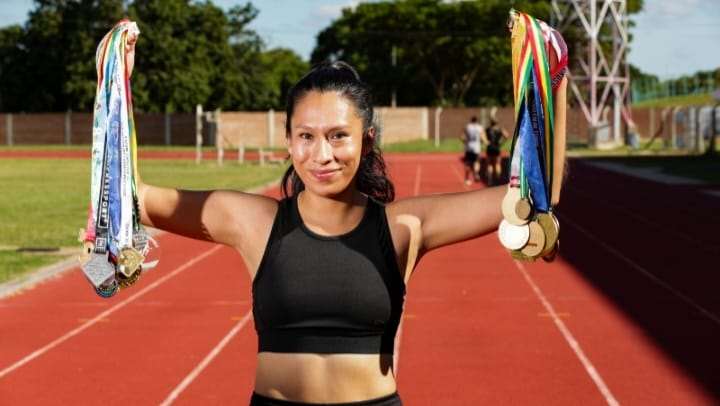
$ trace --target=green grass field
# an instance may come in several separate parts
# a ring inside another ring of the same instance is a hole
[[[707,93],[705,94],[695,94],[662,98],[660,99],[649,100],[633,103],[632,107],[642,108],[643,107],[659,107],[678,106],[701,105],[706,105],[715,104],[718,102],[713,99],[712,94]]]
[[[5,281],[21,273],[58,260],[56,255],[21,253],[15,251],[16,247],[79,247],[77,240],[78,230],[85,226],[89,191],[89,161],[84,159],[0,159],[0,183],[5,191],[0,196],[0,275],[0,282]],[[285,166],[260,166],[253,164],[238,165],[234,162],[227,162],[222,168],[210,161],[197,166],[193,161],[157,160],[143,160],[139,165],[144,180],[149,183],[162,186],[171,186],[194,189],[226,188],[244,190],[280,178]]]

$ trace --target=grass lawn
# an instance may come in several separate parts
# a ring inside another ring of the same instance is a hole
[[[0,197],[0,247],[6,248],[0,251],[0,282],[6,281],[12,276],[54,261],[59,258],[41,254],[20,253],[15,251],[15,247],[79,247],[77,240],[78,230],[85,226],[89,194],[89,160],[83,159],[0,159],[0,182],[4,189]],[[189,160],[140,160],[139,167],[144,180],[150,184],[196,189],[224,188],[237,189],[248,189],[279,178],[284,170],[284,166],[260,166],[252,164],[240,165],[234,162],[228,162],[222,167],[208,161],[198,165]]]
[[[713,99],[712,94],[707,93],[705,94],[695,94],[662,98],[661,99],[647,100],[632,104],[632,107],[640,108],[645,107],[660,107],[677,106],[700,105],[706,105],[715,104],[718,102]]]

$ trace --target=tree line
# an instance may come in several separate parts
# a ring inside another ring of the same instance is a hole
[[[248,27],[259,12],[250,2],[224,11],[210,1],[172,0],[37,0],[25,26],[12,26],[0,29],[0,111],[90,111],[95,91],[94,55],[97,43],[115,22],[126,16],[137,22],[141,30],[133,79],[133,91],[136,109],[148,112],[192,111],[197,103],[209,109],[246,110],[282,109],[288,89],[313,64],[326,60],[345,60],[356,67],[364,80],[372,86],[376,104],[460,106],[467,105],[512,105],[510,39],[506,24],[510,6],[550,22],[551,6],[549,0],[484,0],[480,1],[396,0],[366,3],[344,9],[341,15],[317,35],[317,43],[308,64],[289,49],[268,49],[258,34]],[[564,32],[571,53],[584,51],[574,48],[582,34],[571,30]],[[643,0],[629,0],[628,8],[631,13],[641,10]]]
[[[247,27],[259,12],[251,3],[235,6],[226,12],[209,1],[200,3],[187,0],[140,0],[131,2],[120,0],[36,0],[25,26],[15,25],[0,29],[0,111],[92,111],[96,87],[95,52],[100,40],[116,22],[126,17],[137,22],[141,32],[138,42],[132,85],[135,109],[147,112],[193,112],[196,104],[202,104],[209,109],[244,110],[283,109],[286,91],[308,68],[308,63],[290,49],[267,49],[259,35]]]

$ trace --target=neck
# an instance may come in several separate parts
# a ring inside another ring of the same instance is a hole
[[[305,190],[298,195],[298,208],[306,226],[319,234],[334,235],[343,233],[353,228],[361,219],[365,209],[366,197],[353,187],[350,187],[340,194],[332,196],[321,196]]]

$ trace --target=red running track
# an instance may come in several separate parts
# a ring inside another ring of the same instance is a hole
[[[605,235],[619,215],[613,203],[583,196],[586,179],[595,179],[595,194],[616,184],[611,175],[577,163],[563,200],[563,256],[552,264],[514,262],[501,247],[495,234],[441,249],[424,258],[409,285],[398,349],[399,390],[406,405],[550,404],[709,404],[718,402],[717,354],[713,351],[720,335],[716,318],[720,305],[704,285],[717,280],[702,270],[693,271],[703,284],[694,284],[658,264],[657,258],[639,255],[647,242],[636,242],[633,251],[619,249],[637,233],[653,234],[654,210],[624,220],[636,231]],[[256,342],[250,311],[250,282],[240,257],[232,249],[167,234],[161,235],[162,265],[144,275],[138,285],[106,301],[95,296],[78,269],[0,302],[0,405],[97,404],[247,404],[253,385]],[[458,155],[390,155],[388,161],[399,196],[464,190]],[[677,249],[691,249],[694,239],[678,241]],[[653,186],[640,183],[632,185],[652,195]],[[709,258],[708,249],[694,252],[699,261]],[[596,213],[601,210],[608,212],[605,222]]]

